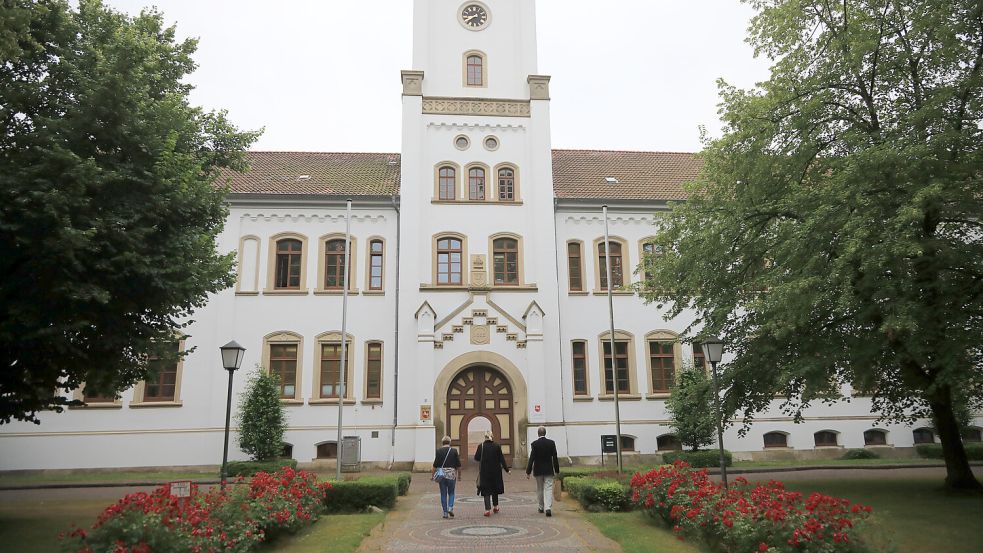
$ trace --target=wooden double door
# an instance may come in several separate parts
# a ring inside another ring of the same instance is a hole
[[[512,466],[515,452],[514,419],[514,401],[513,392],[508,381],[501,372],[491,366],[476,366],[464,370],[454,378],[448,389],[446,400],[447,412],[447,434],[452,438],[452,445],[458,448],[462,455],[462,462],[466,464],[472,463],[476,449],[482,444],[485,431],[491,431],[497,443],[501,445],[507,463]]]

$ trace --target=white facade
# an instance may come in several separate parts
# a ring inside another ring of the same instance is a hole
[[[413,69],[403,74],[403,142],[398,195],[355,194],[351,230],[354,241],[347,328],[351,343],[351,391],[344,407],[344,435],[361,437],[363,464],[428,467],[440,436],[450,434],[456,445],[468,446],[468,434],[489,425],[519,462],[537,425],[547,424],[562,457],[597,462],[602,434],[614,434],[614,403],[604,391],[601,338],[609,329],[607,297],[599,281],[597,242],[605,234],[600,205],[611,202],[610,235],[621,242],[626,285],[640,259],[644,239],[654,234],[655,213],[666,208],[659,200],[607,202],[603,196],[570,201],[555,197],[548,78],[537,76],[535,2],[528,0],[416,0]],[[296,344],[296,386],[286,394],[293,457],[304,463],[318,460],[318,446],[336,442],[337,399],[321,398],[320,346],[341,339],[342,294],[325,287],[325,243],[345,233],[345,195],[335,194],[236,193],[230,199],[231,213],[219,242],[219,251],[238,251],[238,286],[218,294],[193,319],[184,348],[197,348],[183,361],[173,402],[140,402],[138,390],[126,390],[118,402],[41,415],[41,426],[15,422],[0,428],[0,470],[202,465],[216,465],[221,459],[227,378],[219,363],[217,347],[233,339],[247,347],[243,368],[270,364],[271,344]],[[628,293],[614,297],[616,337],[629,343],[630,388],[621,403],[622,434],[633,439],[631,456],[660,452],[659,438],[671,434],[664,399],[652,378],[648,342],[673,342],[692,315],[665,322],[659,309]],[[865,447],[864,431],[884,429],[891,452],[913,446],[910,427],[877,424],[866,399],[813,408],[798,426],[777,411],[762,414],[746,438],[729,429],[726,446],[746,457],[764,455],[764,433],[787,433],[787,448],[769,448],[769,453],[833,455],[842,448]],[[292,289],[277,289],[276,240],[295,239],[303,245],[301,283]],[[496,257],[494,239],[513,240],[517,262],[515,282],[496,283]],[[381,398],[368,398],[368,344],[381,344]],[[582,290],[572,290],[567,246],[581,244]],[[587,389],[575,393],[573,343],[583,342]],[[382,290],[370,285],[370,246],[382,243]],[[489,377],[490,392],[454,394],[459,382],[470,375]],[[691,345],[678,342],[671,346],[675,370],[694,361]],[[453,199],[440,196],[440,168],[455,169]],[[485,170],[484,199],[472,199],[471,168]],[[512,197],[502,200],[498,170],[513,171]],[[468,55],[481,57],[480,83],[469,87]],[[836,447],[816,448],[815,432],[837,432]],[[461,12],[473,5],[486,11],[473,29]],[[440,265],[440,239],[452,240],[447,266]],[[243,370],[235,378],[236,398],[246,384]],[[232,438],[231,458],[244,459]]]

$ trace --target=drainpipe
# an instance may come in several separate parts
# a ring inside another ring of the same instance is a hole
[[[558,312],[558,328],[560,336],[558,337],[559,351],[558,365],[560,369],[561,393],[561,418],[564,424],[564,436],[566,447],[566,458],[572,467],[573,463],[569,448],[569,439],[566,427],[565,406],[564,397],[566,393],[566,387],[564,379],[563,360],[564,350],[564,346],[562,342],[562,322],[563,318]],[[557,306],[559,310],[561,296],[560,289],[560,250],[557,249],[554,258],[558,279],[558,285],[556,290],[557,296]],[[558,234],[556,220],[557,201],[554,197],[554,243],[556,246],[558,239]]]
[[[395,295],[396,305],[395,312],[394,339],[395,343],[394,374],[393,415],[393,420],[391,436],[391,458],[388,470],[392,470],[395,462],[395,435],[398,423],[398,399],[399,365],[399,309],[400,287],[400,265],[399,261],[401,241],[400,206],[397,195],[392,196],[392,197],[392,204],[396,212],[397,233],[396,238],[396,284]]]

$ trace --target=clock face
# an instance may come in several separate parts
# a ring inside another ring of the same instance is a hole
[[[465,26],[475,30],[483,28],[488,23],[488,12],[483,6],[476,4],[469,4],[461,11],[461,19]]]

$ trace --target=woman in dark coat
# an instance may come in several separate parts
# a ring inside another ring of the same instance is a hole
[[[480,462],[479,468],[478,493],[483,497],[486,510],[484,516],[490,516],[493,508],[495,513],[499,513],[499,495],[504,494],[504,484],[502,472],[510,473],[510,469],[507,465],[500,446],[493,441],[492,432],[486,432],[484,442],[478,447],[474,459]]]

